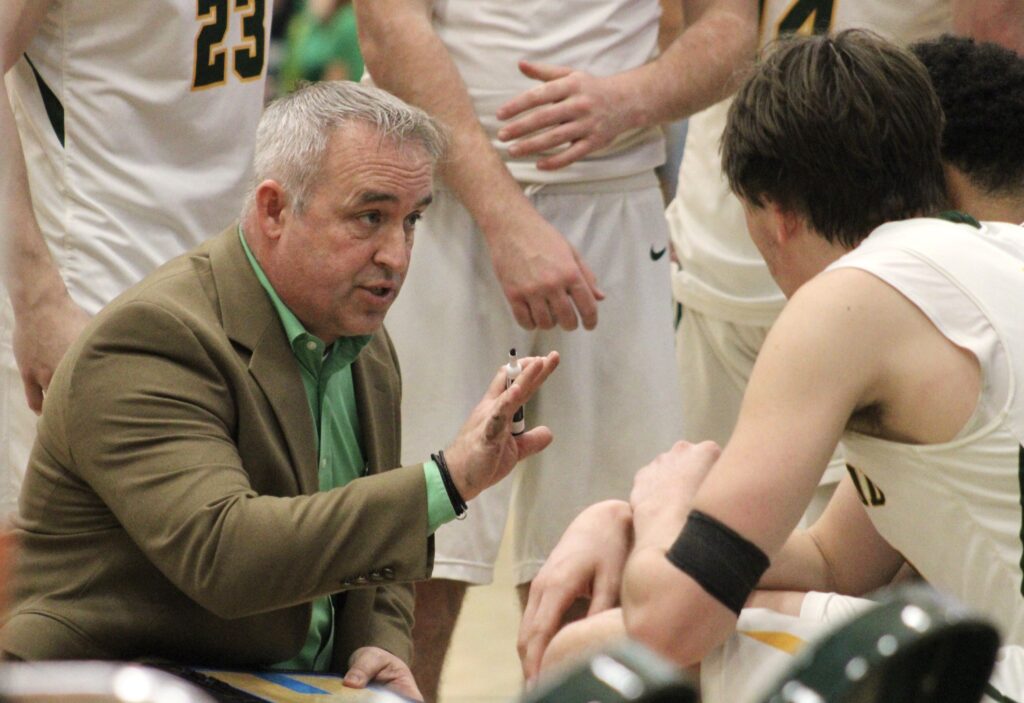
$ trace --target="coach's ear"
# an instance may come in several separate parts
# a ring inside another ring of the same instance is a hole
[[[255,207],[258,226],[266,238],[278,240],[288,217],[292,216],[291,210],[288,206],[288,199],[287,194],[281,184],[269,178],[258,185],[255,194]]]

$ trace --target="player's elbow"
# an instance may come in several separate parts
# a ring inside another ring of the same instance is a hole
[[[682,667],[689,666],[700,661],[706,651],[699,644],[698,639],[689,635],[692,629],[684,623],[666,617],[666,613],[652,603],[634,605],[624,611],[624,619],[627,636]]]
[[[725,623],[718,613],[696,610],[684,613],[680,608],[658,608],[653,603],[648,607],[624,609],[625,628],[628,636],[681,667],[689,667],[697,664],[713,649],[722,644],[734,627],[735,618],[725,618]]]
[[[668,564],[664,557],[651,554],[645,556],[646,564],[634,559],[626,573],[622,595],[624,624],[628,636],[681,666],[690,666],[699,662],[710,650],[723,642],[735,626],[735,615],[711,597],[689,577]]]
[[[671,601],[672,591],[663,589],[654,574],[647,574],[646,578],[627,572],[622,596],[623,604],[623,620],[627,636],[679,664],[685,667],[700,658],[691,649],[689,638],[680,636],[686,630],[685,613],[680,613],[676,604]]]

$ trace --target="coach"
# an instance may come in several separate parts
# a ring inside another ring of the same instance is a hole
[[[409,669],[412,592],[407,583],[430,576],[433,529],[465,510],[465,503],[552,440],[546,427],[513,438],[509,418],[557,365],[557,355],[528,360],[518,382],[506,392],[499,375],[452,444],[427,463],[389,470],[398,464],[400,379],[393,348],[381,324],[408,271],[416,221],[430,202],[434,164],[443,151],[443,135],[427,115],[376,89],[338,82],[312,85],[270,106],[260,122],[254,160],[255,179],[238,225],[162,267],[102,311],[68,352],[49,389],[21,500],[17,528],[20,550],[11,614],[0,634],[7,659],[131,659],[155,657],[215,667],[282,667],[347,672],[347,682],[359,686],[373,680],[418,698]]]

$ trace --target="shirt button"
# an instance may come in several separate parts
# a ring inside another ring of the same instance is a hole
[[[327,467],[327,462],[326,458],[322,458],[320,462],[320,468],[322,468],[322,469]]]
[[[310,351],[315,351],[317,347],[317,345],[315,341],[309,340],[306,344],[306,348]]]

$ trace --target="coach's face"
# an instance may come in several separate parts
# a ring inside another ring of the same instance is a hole
[[[280,297],[311,332],[328,343],[339,337],[370,334],[378,329],[400,290],[409,265],[416,223],[431,200],[433,165],[427,150],[417,143],[398,144],[390,139],[382,140],[374,128],[357,122],[337,130],[331,137],[324,164],[301,214],[286,205],[282,211],[273,254],[275,275],[270,279]]]

